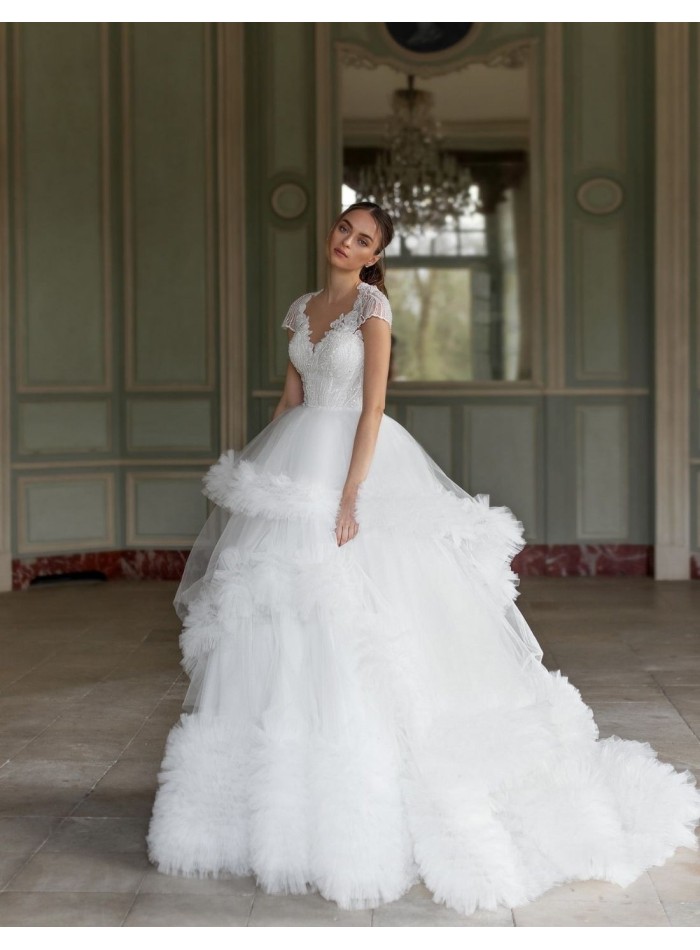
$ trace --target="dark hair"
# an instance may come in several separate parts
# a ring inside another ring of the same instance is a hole
[[[341,219],[349,212],[355,210],[368,210],[379,226],[380,240],[377,252],[383,252],[387,245],[392,241],[394,234],[394,226],[390,215],[379,205],[370,201],[359,201],[348,206],[340,213],[334,222],[331,231],[335,229]],[[385,272],[385,265],[384,254],[382,254],[374,264],[363,267],[360,272],[360,279],[367,283],[375,286],[388,297],[384,284]]]

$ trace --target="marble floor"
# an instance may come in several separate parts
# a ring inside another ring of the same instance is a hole
[[[283,898],[265,895],[252,879],[197,880],[160,874],[147,861],[144,839],[166,735],[179,716],[187,681],[179,665],[177,620],[171,606],[174,582],[117,582],[51,585],[0,596],[0,925],[405,926],[694,926],[700,924],[700,852],[682,848],[661,867],[652,868],[626,889],[597,880],[559,886],[525,907],[462,917],[432,901],[430,892],[419,885],[402,899],[372,911],[343,911],[316,895]],[[566,673],[593,709],[601,734],[650,741],[661,759],[700,774],[700,584],[631,578],[523,578],[518,602],[544,650],[546,667]]]

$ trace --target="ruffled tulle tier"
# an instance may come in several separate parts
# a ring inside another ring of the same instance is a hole
[[[374,906],[397,898],[420,878],[445,903],[463,913],[525,903],[559,882],[596,878],[627,885],[649,866],[662,863],[678,846],[698,847],[693,830],[700,819],[700,794],[691,775],[659,761],[649,743],[599,738],[592,713],[568,678],[541,665],[542,651],[515,603],[517,581],[509,562],[523,544],[522,526],[506,508],[490,508],[486,495],[472,498],[443,473],[405,429],[384,415],[370,474],[361,487],[356,510],[360,531],[352,541],[338,548],[334,531],[336,511],[350,459],[358,411],[298,407],[281,415],[240,452],[227,452],[205,476],[205,491],[216,506],[193,549],[174,603],[184,623],[179,645],[190,684],[180,719],[168,736],[148,838],[149,857],[163,872],[191,875],[254,874],[269,893],[299,893],[311,888],[346,908]]]

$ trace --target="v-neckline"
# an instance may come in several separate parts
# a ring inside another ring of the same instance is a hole
[[[322,293],[322,289],[309,295],[304,302],[301,309],[302,317],[305,323],[306,337],[312,353],[315,353],[317,348],[328,336],[335,327],[339,324],[341,320],[354,312],[357,307],[366,282],[360,281],[357,290],[357,294],[352,306],[348,311],[340,314],[331,322],[326,330],[318,340],[314,343],[311,339],[311,330],[309,316],[306,309],[307,304],[314,297]]]

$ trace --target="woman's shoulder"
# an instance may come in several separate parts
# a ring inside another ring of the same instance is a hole
[[[314,292],[310,291],[303,294],[298,297],[290,304],[286,314],[282,322],[281,327],[286,328],[297,329],[297,319],[302,307],[303,307]]]
[[[377,286],[363,282],[362,286],[364,290],[362,305],[360,309],[360,322],[362,323],[371,317],[375,316],[386,321],[391,325],[393,317],[391,308],[388,297]]]

